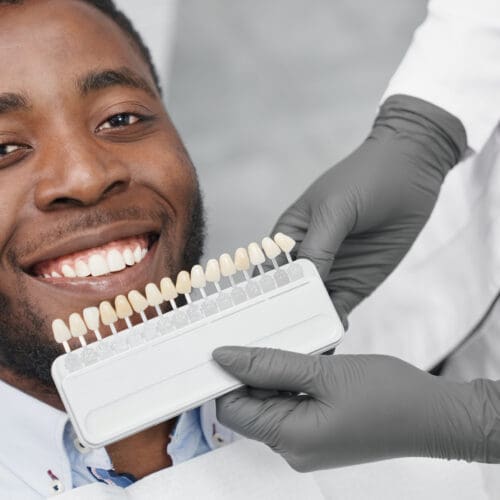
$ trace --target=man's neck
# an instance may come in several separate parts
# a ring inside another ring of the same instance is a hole
[[[114,469],[118,473],[131,473],[136,479],[140,479],[150,474],[171,466],[173,462],[166,451],[175,422],[175,418],[150,428],[139,433],[107,446],[106,449],[111,459]]]
[[[175,418],[112,444],[106,447],[115,471],[119,473],[128,473],[139,479],[172,465],[172,459],[166,454],[166,449],[169,442],[171,433],[175,424]],[[64,412],[64,407],[55,387],[48,387],[38,381],[19,376],[6,368],[0,367],[0,380],[45,403]]]

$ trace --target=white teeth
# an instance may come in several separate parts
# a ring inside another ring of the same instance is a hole
[[[110,271],[109,267],[106,261],[102,256],[98,254],[93,254],[89,259],[88,263],[90,271],[92,276],[96,277],[104,275],[109,273]]]
[[[269,237],[265,237],[262,241],[262,246],[264,250],[265,253],[269,259],[274,259],[281,254],[281,250],[279,246],[270,238]]]
[[[166,277],[161,280],[160,285],[161,293],[163,297],[166,301],[174,300],[178,295],[176,288],[171,279],[167,277]]]
[[[128,300],[135,312],[140,313],[144,311],[149,305],[145,297],[141,293],[136,290],[133,290],[128,293]]]
[[[77,261],[75,265],[75,270],[77,277],[86,277],[90,275],[90,270],[87,264],[82,260],[77,260]]]
[[[65,342],[69,340],[72,336],[70,331],[64,321],[60,319],[57,319],[52,322],[52,328],[55,340],[59,343]]]
[[[118,318],[123,319],[132,315],[133,313],[131,306],[127,299],[124,295],[118,295],[115,299],[115,308]]]
[[[114,323],[118,320],[117,314],[111,304],[107,301],[102,301],[99,306],[99,309],[101,320],[104,325],[110,325]]]
[[[150,306],[157,306],[163,303],[164,299],[160,291],[157,286],[153,283],[150,283],[146,285],[145,290],[146,298]]]
[[[194,265],[191,271],[191,283],[194,288],[202,288],[206,286],[206,280],[204,271],[201,265]]]
[[[219,257],[220,269],[222,275],[226,277],[234,275],[237,271],[234,263],[230,255],[226,253],[224,254],[223,254]]]
[[[245,271],[249,269],[250,267],[250,263],[248,254],[246,249],[244,248],[238,248],[235,253],[234,261],[235,263],[236,269],[239,271]]]
[[[88,307],[83,310],[83,318],[88,328],[93,331],[98,330],[99,326],[99,311],[97,307]]]
[[[206,280],[210,282],[219,282],[221,278],[220,271],[219,262],[215,259],[210,259],[207,263],[205,272]]]
[[[131,266],[135,264],[134,254],[130,248],[126,248],[123,252],[123,258],[125,262],[126,265]]]
[[[122,255],[118,250],[112,248],[107,254],[107,262],[110,272],[116,272],[125,269],[126,265]]]
[[[134,259],[135,263],[139,263],[142,259],[142,252],[140,246],[137,246],[133,252]]]
[[[62,266],[62,269],[61,269],[64,276],[67,277],[73,278],[77,276],[75,270],[70,266],[66,264]]]
[[[186,271],[182,271],[178,274],[176,284],[176,289],[177,293],[182,294],[187,294],[191,293],[192,289],[191,286],[191,282],[189,273]]]
[[[69,278],[95,276],[96,277],[105,275],[114,272],[122,271],[127,266],[132,266],[142,261],[148,252],[148,248],[142,248],[138,245],[134,250],[127,248],[121,252],[114,248],[108,251],[103,255],[98,253],[90,256],[89,260],[78,259],[73,265],[67,264],[62,265],[60,272],[54,271],[42,274],[44,278],[58,278],[65,277]]]
[[[274,240],[279,247],[280,247],[283,252],[290,253],[293,248],[295,247],[296,243],[292,238],[282,233],[278,233],[274,236]]]
[[[255,265],[263,264],[266,260],[265,256],[260,247],[257,243],[253,242],[248,247],[248,251],[251,263]]]
[[[72,313],[69,318],[69,325],[70,331],[73,337],[79,337],[85,335],[88,331],[86,326],[80,314],[76,313]]]

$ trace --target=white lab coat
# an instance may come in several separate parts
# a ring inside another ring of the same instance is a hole
[[[384,97],[400,93],[418,97],[444,108],[462,120],[467,133],[469,152],[466,158],[450,172],[445,181],[435,209],[427,225],[401,264],[373,295],[352,313],[350,330],[338,352],[388,353],[405,359],[426,370],[445,357],[476,325],[486,312],[500,290],[500,4],[497,0],[430,0],[428,18],[416,32],[408,52],[389,85]]]

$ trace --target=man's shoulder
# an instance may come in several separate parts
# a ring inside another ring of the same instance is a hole
[[[13,471],[7,465],[0,462],[0,498],[3,500],[38,500],[45,497],[42,496],[25,482]],[[49,480],[48,482],[48,488],[49,486]]]

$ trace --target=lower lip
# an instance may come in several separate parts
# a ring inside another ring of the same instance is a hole
[[[131,290],[143,287],[150,281],[157,281],[160,277],[153,276],[154,271],[151,265],[158,246],[158,239],[150,248],[142,261],[121,271],[97,277],[73,278],[47,278],[35,277],[37,281],[43,284],[61,289],[68,292],[80,295],[94,295],[99,294],[101,301],[121,293],[126,293]]]

